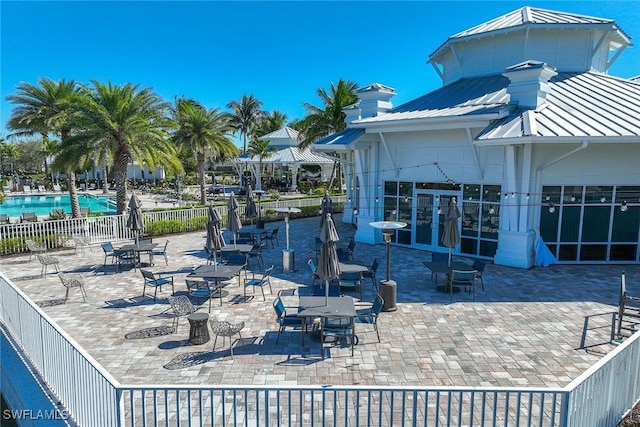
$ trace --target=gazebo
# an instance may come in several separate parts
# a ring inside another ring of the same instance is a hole
[[[285,127],[260,137],[261,140],[270,140],[270,146],[276,147],[276,151],[269,156],[262,159],[262,165],[279,165],[281,168],[287,166],[291,171],[291,182],[290,189],[294,192],[297,188],[298,174],[302,165],[317,165],[321,167],[321,174],[320,179],[325,180],[329,178],[331,174],[333,164],[335,160],[325,155],[313,153],[310,148],[302,150],[298,146],[299,142],[298,140],[299,132],[289,127]],[[256,179],[256,190],[261,190],[261,183],[260,158],[246,153],[238,158],[234,163],[240,175],[246,166],[249,167]]]

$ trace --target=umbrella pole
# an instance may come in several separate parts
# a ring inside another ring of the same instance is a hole
[[[330,281],[328,280],[326,280],[325,289],[325,305],[329,306],[328,305],[329,289],[329,285]]]
[[[452,248],[449,248],[449,249],[448,266],[450,267],[451,266],[452,256]]]
[[[233,233],[234,247],[235,249],[236,245],[236,233]]]
[[[217,271],[217,252],[215,249],[213,252],[214,257],[213,258],[214,270]]]

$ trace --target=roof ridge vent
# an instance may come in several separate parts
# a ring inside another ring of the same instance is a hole
[[[533,60],[528,60],[521,63],[508,67],[503,74],[505,77],[509,78],[510,82],[506,92],[510,95],[510,104],[517,104],[520,108],[534,109],[539,108],[546,100],[546,96],[551,91],[548,83],[551,78],[557,74],[554,68],[542,62]]]

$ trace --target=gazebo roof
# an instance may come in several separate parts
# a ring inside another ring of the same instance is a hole
[[[275,152],[271,155],[262,159],[263,164],[269,163],[288,164],[319,164],[334,163],[333,159],[323,155],[314,153],[309,149],[302,150],[297,147],[286,147]],[[260,163],[260,158],[257,156],[252,156],[248,153],[237,158],[239,163]]]

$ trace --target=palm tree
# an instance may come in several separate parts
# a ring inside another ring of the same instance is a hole
[[[172,139],[175,143],[188,149],[194,153],[197,161],[197,170],[200,188],[200,204],[206,204],[205,177],[205,156],[207,149],[211,151],[213,158],[238,156],[239,150],[228,135],[233,129],[229,116],[218,109],[208,110],[198,103],[190,99],[181,98],[176,100],[173,117],[178,129],[173,133]]]
[[[121,215],[126,209],[126,191],[127,165],[134,160],[150,166],[161,165],[173,172],[182,172],[182,167],[168,136],[168,130],[173,127],[173,122],[166,115],[169,105],[150,89],[140,89],[138,85],[128,83],[121,86],[110,83],[105,84],[92,80],[93,88],[85,88],[86,96],[79,106],[80,112],[78,118],[79,130],[62,150],[59,156],[66,158],[83,155],[88,156],[82,160],[86,162],[91,155],[103,159],[112,159],[116,191],[117,213]]]
[[[57,152],[58,146],[58,141],[54,139],[50,139],[47,134],[42,134],[42,140],[41,147],[43,158],[45,178],[46,177],[50,178],[51,182],[53,182],[53,171],[51,171],[51,176],[49,176],[49,158]]]
[[[263,118],[260,122],[255,131],[255,135],[259,137],[278,130],[283,128],[285,125],[287,120],[287,116],[283,113],[277,110],[272,111],[274,112],[266,112]]]
[[[232,101],[227,104],[227,108],[232,109],[231,117],[236,129],[240,132],[243,137],[243,153],[247,153],[247,136],[251,135],[265,114],[261,109],[264,104],[252,95],[243,94],[240,101]]]
[[[307,103],[302,104],[307,111],[307,115],[298,123],[302,132],[302,139],[299,146],[302,149],[306,148],[321,138],[344,129],[346,126],[345,120],[346,116],[342,110],[346,107],[355,103],[358,101],[356,93],[357,86],[355,82],[347,81],[340,78],[337,85],[331,84],[328,94],[324,88],[317,89],[317,94],[323,104],[323,108]]]
[[[15,135],[26,135],[54,133],[60,136],[61,145],[65,145],[72,135],[73,121],[77,113],[77,107],[82,98],[82,94],[78,85],[72,80],[68,81],[63,79],[57,82],[49,78],[40,78],[37,85],[26,83],[20,83],[17,87],[17,93],[6,97],[10,102],[17,105],[14,109],[7,125],[9,129],[17,131]],[[72,161],[68,163],[60,163],[61,169],[65,170],[68,178],[68,187],[72,212],[72,217],[80,217],[80,211],[75,180],[75,163]]]
[[[250,141],[249,149],[249,153],[253,156],[258,156],[259,160],[259,173],[258,180],[256,184],[256,189],[261,190],[262,160],[270,156],[276,151],[275,147],[269,145],[271,140],[262,140],[255,137]]]

